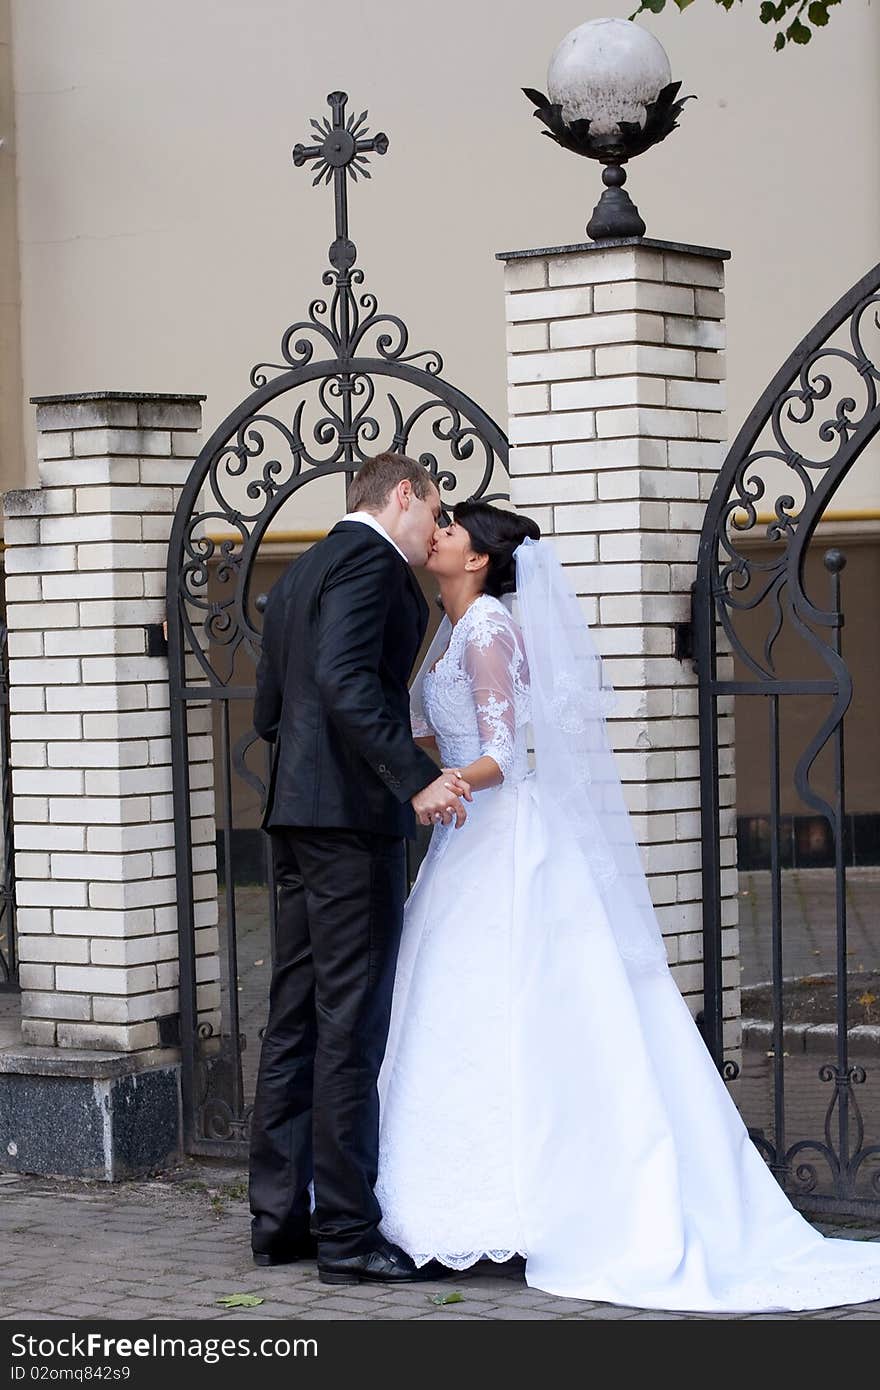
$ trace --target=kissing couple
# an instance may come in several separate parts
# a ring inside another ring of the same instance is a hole
[[[531,518],[474,500],[459,504],[443,525],[439,492],[425,467],[399,453],[368,458],[350,483],[347,515],[285,572],[269,593],[257,679],[254,727],[274,748],[263,823],[271,837],[277,892],[276,951],[252,1122],[250,1189],[253,1258],[265,1266],[314,1257],[323,1284],[410,1282],[491,1260],[524,1257],[526,1283],[552,1294],[653,1309],[739,1312],[811,1309],[880,1298],[880,1244],[824,1238],[795,1210],[756,1150],[672,978],[604,724],[613,702],[590,631],[551,545]],[[445,616],[410,691],[407,683],[430,619],[414,565],[437,583]],[[405,848],[417,824],[433,826],[429,848],[407,898]]]

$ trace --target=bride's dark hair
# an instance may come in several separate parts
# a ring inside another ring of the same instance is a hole
[[[529,538],[538,541],[541,537],[540,526],[528,516],[499,508],[478,500],[467,500],[456,505],[452,508],[454,520],[468,532],[475,552],[489,556],[484,592],[496,598],[515,591],[516,583],[514,552],[524,539]]]

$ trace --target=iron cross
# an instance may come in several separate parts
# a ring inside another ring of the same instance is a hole
[[[356,249],[348,236],[347,175],[356,180],[358,176],[370,178],[367,156],[372,153],[385,154],[389,145],[388,137],[383,131],[370,138],[365,123],[368,112],[345,119],[345,109],[348,98],[345,92],[333,92],[326,98],[332,110],[332,123],[325,117],[320,121],[312,119],[310,124],[321,143],[307,147],[299,142],[293,149],[293,161],[297,168],[310,161],[316,172],[313,185],[334,180],[336,227],[336,239],[330,249],[330,262],[340,271],[345,271],[355,263]]]

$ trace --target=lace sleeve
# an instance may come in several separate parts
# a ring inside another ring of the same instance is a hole
[[[436,733],[426,716],[424,694],[424,684],[426,676],[434,664],[447,649],[451,635],[451,623],[444,616],[430,644],[410,687],[410,712],[411,734],[414,739],[433,737]]]
[[[493,622],[479,626],[469,637],[464,652],[463,665],[469,679],[476,710],[482,756],[492,756],[505,779],[514,764],[517,730],[516,673],[522,661],[522,653],[512,623]]]

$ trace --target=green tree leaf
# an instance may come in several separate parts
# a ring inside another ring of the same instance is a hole
[[[265,1300],[263,1298],[252,1294],[242,1293],[235,1293],[220,1298],[215,1301],[218,1304],[230,1308],[246,1307],[245,1308],[260,1306]]]
[[[463,1295],[459,1291],[454,1291],[446,1294],[437,1294],[429,1296],[429,1301],[437,1306],[460,1303],[464,1301]]]
[[[773,46],[776,51],[784,50],[790,43],[804,45],[810,42],[816,30],[828,26],[831,17],[829,12],[832,7],[842,4],[844,0],[759,0],[758,17],[761,24],[779,26],[773,36]],[[639,8],[628,18],[635,20],[647,13],[659,14],[666,8],[667,0],[640,0]],[[726,11],[730,11],[736,4],[736,0],[713,0]],[[676,6],[681,13],[693,4],[695,0],[675,0]]]
[[[800,44],[805,44],[811,41],[812,35],[811,30],[798,19],[796,18],[786,31],[786,37],[795,43]]]

